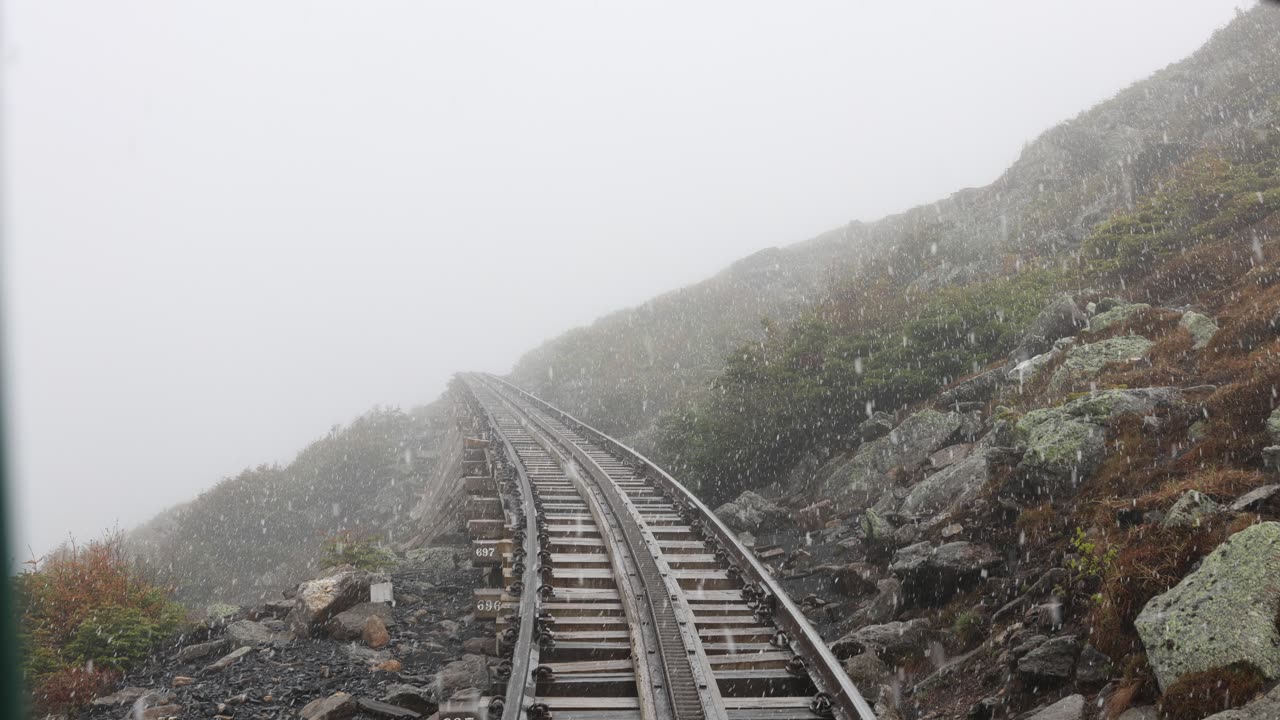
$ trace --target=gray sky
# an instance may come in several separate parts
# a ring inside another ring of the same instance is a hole
[[[7,0],[4,5],[5,322],[19,545],[43,553],[70,533],[84,540],[117,523],[127,528],[253,463],[288,460],[304,444],[375,404],[414,405],[433,399],[456,369],[506,371],[522,352],[562,330],[701,278],[755,249],[799,241],[856,218],[867,220],[994,179],[1034,135],[1195,49],[1246,0],[1092,0],[1081,2],[604,2],[252,2]]]

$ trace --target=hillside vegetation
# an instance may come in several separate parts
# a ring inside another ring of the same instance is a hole
[[[440,430],[432,418],[438,409],[407,413],[392,409],[375,409],[305,448],[287,465],[261,465],[222,481],[192,501],[162,515],[129,535],[129,546],[157,581],[173,587],[179,600],[198,607],[212,602],[249,603],[273,596],[313,570],[329,538],[345,532],[378,537],[389,543],[408,531],[405,524],[434,457],[434,439]]]

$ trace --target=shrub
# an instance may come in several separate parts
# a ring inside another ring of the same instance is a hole
[[[90,699],[120,671],[129,669],[147,656],[157,643],[176,631],[185,611],[167,598],[170,593],[147,582],[128,561],[123,550],[121,534],[116,533],[82,547],[72,544],[53,552],[14,579],[23,650],[23,667],[34,708],[41,712],[59,713],[71,711]]]
[[[366,570],[379,570],[395,564],[396,560],[395,554],[380,545],[380,537],[362,534],[351,531],[345,531],[332,536],[326,542],[321,563],[328,567],[347,565]]]
[[[1214,714],[1243,705],[1255,697],[1266,686],[1266,678],[1258,668],[1248,662],[1238,662],[1218,669],[1187,675],[1172,684],[1161,697],[1158,706],[1161,718],[1168,720],[1200,720]]]

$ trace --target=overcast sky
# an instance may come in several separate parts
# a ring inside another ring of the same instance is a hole
[[[20,558],[46,551],[69,534],[88,539],[115,524],[128,528],[250,464],[288,460],[306,443],[376,404],[411,406],[432,400],[457,369],[507,370],[522,352],[567,328],[699,279],[757,249],[799,241],[854,219],[867,220],[994,179],[1034,135],[1197,48],[1244,0],[1001,2],[426,2],[11,0],[4,3],[3,114],[5,337]]]

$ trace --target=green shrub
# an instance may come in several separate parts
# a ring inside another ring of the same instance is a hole
[[[145,660],[157,643],[174,633],[182,616],[181,609],[172,607],[166,608],[156,618],[135,607],[113,606],[100,607],[78,627],[66,649],[67,653],[79,663],[93,662],[94,666],[110,670],[124,671]]]

